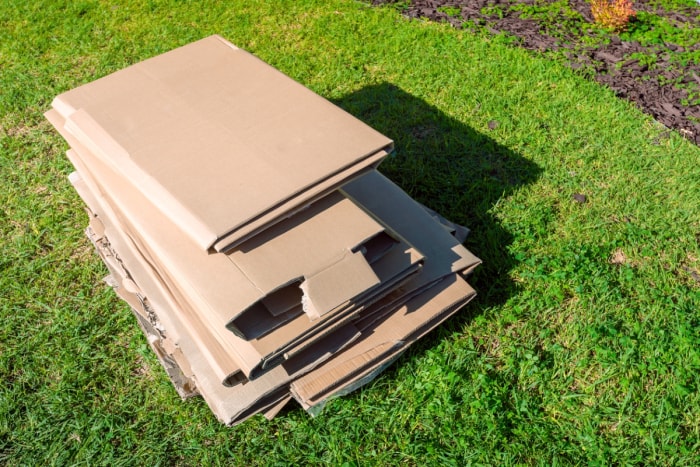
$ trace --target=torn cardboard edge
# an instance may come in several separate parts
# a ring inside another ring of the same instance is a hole
[[[74,187],[88,207],[100,220],[104,227],[104,235],[110,237],[110,244],[119,252],[125,266],[129,268],[129,274],[142,288],[149,291],[149,296],[154,308],[171,310],[170,313],[164,313],[162,319],[171,339],[178,345],[181,340],[185,341],[191,352],[197,352],[206,360],[216,376],[211,378],[225,384],[235,384],[239,382],[240,367],[233,357],[212,335],[211,331],[192,311],[188,311],[186,302],[177,289],[168,286],[160,275],[153,270],[152,265],[153,260],[143,256],[143,248],[139,248],[129,236],[121,228],[116,214],[111,208],[96,192],[97,188],[91,184],[90,180],[76,172],[71,179]],[[77,170],[81,167],[80,161],[73,161]],[[176,320],[182,321],[184,325],[172,325]]]
[[[122,276],[122,266],[118,265],[119,259],[109,245],[99,241],[104,237],[95,233],[90,226],[84,232],[93,245],[99,256],[112,274],[103,280],[115,291],[116,295],[129,305],[136,319],[150,346],[180,397],[184,399],[199,395],[189,364],[183,354],[177,351],[175,347],[159,329],[159,323],[153,322],[154,318],[149,316],[142,298],[126,290],[122,283],[129,278]]]

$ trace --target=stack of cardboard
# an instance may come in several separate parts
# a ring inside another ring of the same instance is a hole
[[[91,218],[87,233],[111,272],[108,280],[118,295],[131,305],[145,334],[182,397],[200,393],[223,423],[235,424],[258,412],[272,418],[292,397],[310,412],[330,398],[366,383],[411,344],[471,299],[475,293],[463,278],[480,262],[452,235],[460,229],[417,203],[375,169],[392,148],[393,142],[314,93],[216,35],[143,62],[58,96],[46,116],[70,145],[68,156],[76,170],[69,179],[87,206]]]

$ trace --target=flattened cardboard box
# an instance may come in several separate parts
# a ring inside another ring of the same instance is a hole
[[[479,262],[450,235],[438,215],[434,218],[373,169],[391,149],[391,141],[288,78],[215,35],[134,66],[59,96],[47,116],[74,148],[68,154],[84,181],[83,193],[105,224],[94,223],[95,236],[111,240],[120,259],[102,256],[115,277],[116,290],[147,323],[156,309],[167,332],[157,337],[152,328],[143,331],[159,341],[154,351],[162,353],[164,365],[171,359],[187,379],[191,377],[217,416],[226,423],[236,423],[261,410],[270,418],[290,399],[290,382],[295,396],[306,409],[317,406],[328,398],[368,380],[375,372],[474,295],[457,273],[467,273]],[[324,213],[333,221],[345,220],[347,227],[332,235],[334,241],[342,237],[340,256],[324,252],[324,262],[285,271],[272,265],[291,245],[307,252],[330,227],[321,227]],[[231,300],[217,306],[212,301],[225,291],[233,292]],[[308,229],[296,245],[291,239],[294,228]],[[281,356],[263,372],[255,374],[256,368]],[[199,268],[211,276],[198,280]],[[270,323],[260,323],[261,309]],[[143,307],[144,297],[155,306]],[[227,250],[228,255],[206,253]],[[279,340],[288,344],[270,346]]]
[[[323,196],[347,180],[378,164],[393,147],[392,141],[334,105],[253,56],[218,36],[211,36],[129,67],[60,95],[53,101],[53,107],[66,121],[67,130],[104,162],[130,180],[204,250],[211,248],[221,251],[239,243],[292,212]]]

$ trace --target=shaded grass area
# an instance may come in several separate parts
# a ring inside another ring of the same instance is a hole
[[[506,40],[401,18],[396,11],[346,1],[216,2],[189,3],[166,0],[118,4],[106,2],[3,2],[0,14],[0,381],[0,461],[10,464],[260,464],[329,463],[336,464],[599,463],[692,464],[700,453],[699,341],[700,269],[700,149],[562,66],[508,46]],[[466,245],[486,262],[471,279],[480,296],[453,319],[418,344],[367,388],[330,403],[315,420],[296,407],[269,423],[258,417],[233,430],[219,425],[201,400],[179,401],[128,310],[100,280],[107,273],[81,233],[87,219],[65,176],[72,170],[63,153],[66,148],[42,117],[54,95],[130,64],[213,33],[224,35],[396,140],[397,152],[381,169],[418,200],[473,229]]]

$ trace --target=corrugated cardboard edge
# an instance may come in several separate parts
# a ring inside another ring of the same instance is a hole
[[[123,255],[127,254],[126,248],[132,251],[130,268],[141,268],[143,276],[140,280],[148,280],[153,286],[148,288],[150,295],[158,292],[162,294],[156,307],[172,309],[174,314],[183,304],[182,299],[172,295],[173,289],[160,280],[160,276],[156,277],[151,269],[151,265],[148,258],[142,256],[143,252],[124,231],[115,232],[111,241],[121,245],[120,251]],[[93,212],[104,216],[103,221],[107,225],[113,223],[119,223],[117,215],[102,197],[98,187],[92,185],[90,174],[85,174],[86,178],[81,179],[82,184],[74,185],[80,196]],[[213,367],[218,369],[217,374],[221,377],[220,381],[233,383],[239,380],[233,377],[240,372],[240,368],[234,363],[223,365],[214,364],[220,360],[215,355],[223,354],[220,347],[213,348],[207,346],[203,350]],[[206,331],[195,320],[188,326],[179,326],[183,331],[196,333],[187,338],[199,341],[203,339],[193,337],[197,332],[201,333]],[[83,169],[82,162],[73,158],[72,161],[78,170]],[[172,323],[167,326],[170,333],[174,332]],[[211,344],[211,339],[202,338]],[[173,338],[176,342],[181,335]],[[180,314],[187,312],[184,310],[180,310]]]
[[[143,303],[135,294],[130,294],[121,285],[123,278],[117,278],[109,275],[105,282],[112,287],[118,297],[128,304],[135,317],[139,327],[144,334],[150,346],[169,378],[179,396],[184,400],[200,394],[192,377],[192,373],[188,363],[182,354],[168,353],[165,349],[173,345],[167,341],[167,337],[158,330],[160,326],[148,319],[147,314],[142,307],[136,305]],[[113,274],[119,274],[105,256],[112,255],[115,260],[119,261],[118,257],[106,244],[102,244],[96,239],[96,235],[89,226],[84,233],[92,243],[103,262]]]

